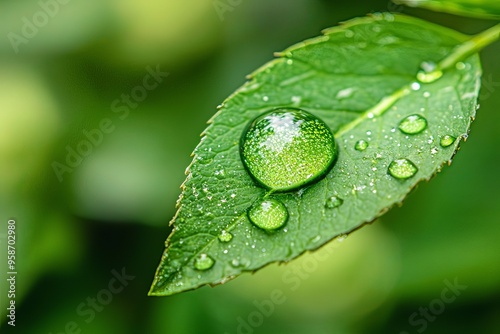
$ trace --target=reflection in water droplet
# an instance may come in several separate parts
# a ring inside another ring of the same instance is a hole
[[[223,229],[218,237],[218,239],[222,242],[228,242],[232,240],[233,236],[231,233]]]
[[[325,205],[326,208],[331,209],[339,207],[344,203],[344,200],[341,198],[336,196],[332,196],[326,200]]]
[[[440,141],[440,145],[444,148],[448,147],[454,143],[456,139],[456,138],[450,135],[445,135],[441,137]]]
[[[330,129],[322,120],[303,110],[292,108],[283,108],[270,111],[261,115],[251,122],[242,136],[240,150],[242,161],[249,172],[260,185],[275,191],[288,191],[298,188],[316,181],[325,175],[333,165],[338,153],[336,143]]]
[[[422,70],[428,73],[435,71],[437,67],[437,65],[435,62],[429,61],[424,61],[426,62],[422,62],[420,66]]]
[[[427,126],[427,120],[423,117],[417,114],[415,114],[407,117],[402,120],[399,125],[399,129],[404,133],[407,134],[417,134],[423,131]]]
[[[287,221],[289,216],[288,211],[285,206],[281,201],[274,199],[265,199],[260,201],[255,205],[248,211],[248,216],[251,222],[258,227],[263,229],[267,231],[272,231],[277,229],[283,226]]]
[[[200,254],[195,260],[194,265],[195,269],[202,271],[207,270],[213,267],[215,260],[210,257],[209,255],[205,254]]]
[[[367,149],[369,145],[370,144],[366,141],[364,140],[360,140],[356,142],[354,148],[358,151],[363,151]]]
[[[388,168],[388,171],[390,175],[398,179],[406,179],[410,178],[415,175],[418,171],[418,169],[415,165],[414,163],[407,159],[402,158],[404,159],[398,159],[391,162]]]

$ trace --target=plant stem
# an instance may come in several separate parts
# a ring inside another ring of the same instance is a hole
[[[440,62],[436,69],[427,74],[430,78],[428,82],[432,82],[438,79],[442,76],[442,71],[452,68],[459,62],[476,53],[483,49],[485,47],[500,39],[500,23],[490,28],[470,38],[470,39],[459,45],[445,58]],[[382,115],[385,112],[401,98],[411,92],[410,85],[408,85],[381,100],[377,105],[366,111],[359,117],[355,119],[338,130],[335,134],[336,138],[342,136],[367,119]]]
[[[439,67],[440,70],[445,70],[450,68],[462,60],[473,54],[477,53],[485,47],[494,42],[500,39],[500,24],[498,24],[474,36],[470,39],[464,43],[460,45],[447,57],[440,62]]]

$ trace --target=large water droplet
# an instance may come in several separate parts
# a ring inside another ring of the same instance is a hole
[[[421,132],[426,129],[427,125],[427,121],[423,116],[416,114],[408,116],[401,121],[399,125],[399,128],[403,133],[408,134],[417,134]]]
[[[202,271],[207,270],[213,267],[215,260],[208,255],[206,254],[200,254],[195,260],[194,265],[195,269]]]
[[[407,159],[402,158],[404,159],[398,159],[391,162],[388,168],[388,171],[390,175],[398,179],[406,179],[410,178],[416,174],[418,170],[414,163]]]
[[[440,138],[440,145],[444,148],[448,147],[454,143],[456,139],[456,138],[450,135],[445,135]]]
[[[338,153],[337,147],[334,137],[329,128],[322,120],[303,110],[291,108],[274,109],[261,115],[251,122],[242,136],[240,151],[243,162],[249,172],[259,184],[267,188],[276,191],[289,191],[311,183],[324,176],[333,165]]]
[[[225,230],[222,230],[218,238],[221,242],[230,242],[232,240],[233,236],[231,233]]]
[[[285,206],[281,201],[274,199],[265,199],[260,201],[255,205],[248,211],[248,216],[252,223],[258,227],[263,229],[267,231],[272,231],[277,229],[281,227],[285,224],[288,219],[289,214]]]
[[[369,145],[370,144],[366,141],[364,140],[360,140],[356,142],[354,148],[358,151],[363,151],[367,149]]]
[[[333,209],[341,206],[344,202],[345,201],[341,198],[336,196],[331,196],[333,197],[328,198],[325,203],[325,207],[329,209]]]

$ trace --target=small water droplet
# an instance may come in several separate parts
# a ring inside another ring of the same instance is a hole
[[[333,196],[329,198],[328,198],[325,203],[325,207],[329,209],[333,209],[341,206],[344,202],[345,201],[341,198],[337,196]]]
[[[390,175],[398,179],[407,179],[412,177],[418,172],[418,168],[416,167],[414,163],[407,159],[401,158],[403,159],[398,159],[391,162],[388,168],[388,171]]]
[[[421,87],[419,83],[417,82],[413,82],[411,85],[411,89],[415,91],[418,91],[420,88]]]
[[[269,97],[267,96],[263,96],[263,98],[262,98],[264,102],[268,102],[269,101]]]
[[[217,168],[219,169],[215,170],[214,174],[216,177],[216,178],[220,179],[224,179],[225,177],[225,172],[221,165],[218,165]]]
[[[441,137],[440,141],[440,145],[444,148],[451,146],[451,145],[455,142],[456,138],[450,135],[445,135]]]
[[[462,70],[466,68],[466,67],[465,63],[461,62],[458,62],[455,66],[457,70]]]
[[[354,36],[354,32],[350,30],[346,30],[345,33],[345,37],[350,38]]]
[[[384,12],[386,13],[383,13],[383,18],[384,16],[385,21],[389,22],[393,22],[395,20],[395,16],[392,14],[388,12]]]
[[[282,202],[276,199],[266,199],[260,201],[255,205],[248,211],[248,216],[251,222],[258,227],[267,231],[272,231],[277,229],[283,226],[287,221],[289,216],[288,211],[285,206]]]
[[[314,244],[321,240],[321,235],[318,235],[316,236],[311,239],[310,240],[309,242],[313,244]]]
[[[438,153],[438,148],[434,147],[431,149],[431,154],[434,155]]]
[[[429,98],[431,96],[430,92],[427,91],[423,93],[423,95],[425,98]]]
[[[356,142],[354,148],[358,151],[363,151],[367,149],[369,145],[370,144],[366,141],[364,140],[360,140]]]
[[[434,62],[423,62],[421,65],[422,70],[418,72],[417,77],[418,80],[423,83],[431,83],[437,80],[442,77],[443,73]]]
[[[292,95],[291,100],[294,104],[300,104],[302,99],[300,96],[293,96]]]
[[[351,96],[355,89],[353,88],[348,88],[341,90],[337,93],[336,98],[338,99],[342,99],[347,98]]]
[[[230,242],[232,240],[233,236],[231,233],[225,230],[222,230],[218,238],[221,242]]]
[[[335,240],[338,242],[342,242],[345,241],[348,235],[346,234],[341,234],[337,236]]]
[[[206,254],[200,254],[195,260],[194,265],[195,269],[202,271],[208,270],[208,269],[212,268],[215,263],[215,260],[208,255]]]
[[[400,131],[406,134],[417,134],[421,132],[426,129],[427,125],[427,121],[423,116],[416,114],[405,117],[400,123],[399,126]]]
[[[248,267],[251,263],[248,259],[242,258],[235,258],[237,259],[233,259],[230,263],[233,267],[239,268],[244,267]]]
[[[322,120],[307,112],[299,109],[289,108],[279,108],[261,115],[251,122],[242,136],[240,152],[243,163],[253,178],[264,187],[276,191],[287,191],[297,189],[320,179],[331,169],[338,154],[337,145],[329,127]]]

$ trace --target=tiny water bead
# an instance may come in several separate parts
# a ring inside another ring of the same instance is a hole
[[[341,198],[336,196],[331,196],[333,197],[328,198],[325,203],[325,207],[329,209],[333,209],[341,206],[344,202],[345,201]]]
[[[426,129],[427,125],[427,121],[423,116],[416,114],[405,117],[400,123],[399,126],[400,131],[406,134],[417,134],[421,132]]]
[[[358,151],[363,151],[367,149],[369,145],[370,144],[366,141],[364,140],[360,140],[356,142],[354,148]]]
[[[412,177],[418,172],[418,168],[416,167],[414,163],[407,159],[403,158],[402,159],[398,159],[391,162],[388,168],[388,173],[395,178],[404,180]]]
[[[230,242],[232,240],[233,236],[231,233],[225,230],[222,230],[218,238],[221,242]]]
[[[240,146],[240,152],[243,163],[253,178],[260,184],[266,188],[275,191],[288,191],[296,189],[318,180],[328,172],[335,162],[338,152],[334,136],[328,126],[321,120],[308,112],[293,108],[282,108],[269,111],[259,116],[250,123],[242,136]]]
[[[251,222],[258,227],[267,231],[272,231],[277,229],[283,226],[287,221],[289,216],[288,211],[285,206],[281,201],[274,199],[265,199],[256,203],[248,212],[248,216]]]
[[[440,145],[444,148],[451,146],[451,145],[455,142],[456,138],[450,135],[445,135],[441,137],[440,141]]]
[[[208,255],[206,254],[200,254],[195,260],[194,265],[195,269],[202,271],[212,268],[215,263],[215,260]]]

